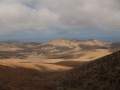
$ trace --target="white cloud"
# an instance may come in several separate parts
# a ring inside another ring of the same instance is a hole
[[[47,29],[47,31],[49,31],[48,29],[52,27],[58,27],[56,26],[67,27],[99,27],[112,28],[110,27],[120,28],[120,9],[119,4],[120,4],[119,0],[0,0],[0,23],[1,33],[12,32],[10,31],[27,30],[38,30],[43,31]]]
[[[118,3],[120,2],[116,2],[119,0],[41,0],[44,6],[48,7],[49,9],[54,11],[55,12],[59,13],[61,15],[60,20],[63,24],[70,25],[71,27],[71,25],[88,26],[103,26],[101,25],[106,26],[111,26],[111,25],[116,27],[116,22],[118,27],[120,24],[120,17],[119,19],[120,13],[119,5]]]
[[[35,9],[29,7],[24,4],[19,2],[15,2],[16,1],[14,0],[15,1],[11,3],[12,2],[0,2],[0,26],[3,30],[2,33],[3,31],[4,33],[4,29],[8,31],[14,31],[22,29],[24,30],[24,28],[34,29],[37,28],[46,28],[51,25],[57,23],[57,22],[59,18],[59,16],[55,13],[51,11],[47,8],[43,8]]]

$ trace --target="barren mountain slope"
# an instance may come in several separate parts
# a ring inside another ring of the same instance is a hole
[[[65,78],[62,80],[60,85],[59,86],[64,90],[120,90],[120,51],[117,52],[112,54],[96,60],[94,61],[89,62],[80,66],[77,68],[72,70],[68,73],[65,74],[67,74]]]

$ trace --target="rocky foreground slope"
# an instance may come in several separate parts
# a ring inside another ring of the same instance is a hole
[[[120,90],[120,51],[117,52],[112,54],[96,60],[94,61],[89,62],[83,65],[78,67],[78,68],[72,70],[68,73],[66,73],[66,75],[62,81],[61,82],[59,86],[61,89],[62,90]]]

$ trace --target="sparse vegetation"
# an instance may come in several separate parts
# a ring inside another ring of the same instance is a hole
[[[119,83],[120,85],[120,52],[116,52],[116,53],[109,55],[94,61],[89,62],[80,66],[79,67],[72,70],[70,72],[66,73],[66,75],[62,81],[61,80],[60,85],[63,89],[64,90],[119,90],[120,88]]]

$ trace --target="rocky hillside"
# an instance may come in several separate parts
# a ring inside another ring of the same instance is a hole
[[[65,76],[63,80],[62,78],[61,84],[60,82],[59,88],[61,88],[61,90],[119,90],[120,88],[120,51],[117,52],[112,54],[96,60],[94,61],[89,62],[80,66],[79,67],[72,70],[68,73],[66,73],[66,78]]]

